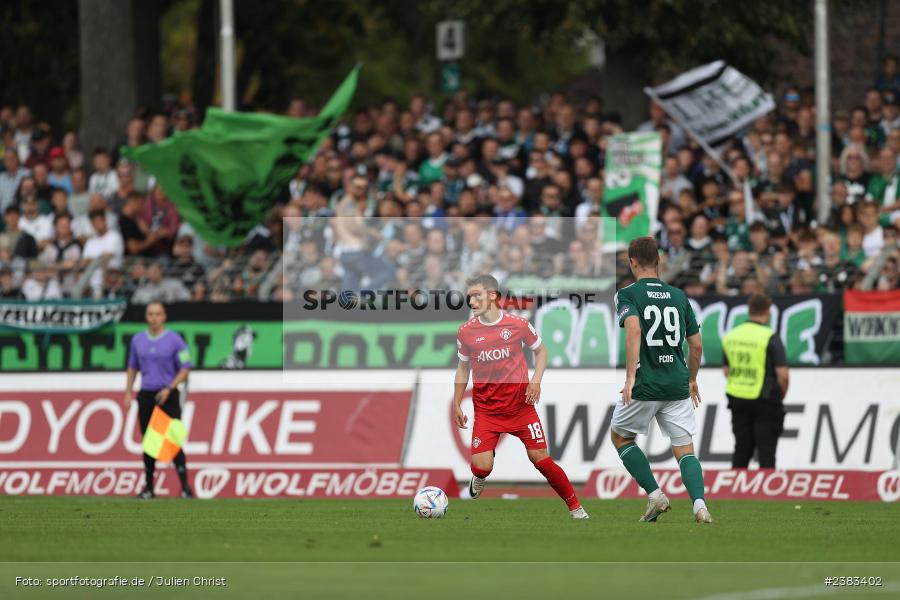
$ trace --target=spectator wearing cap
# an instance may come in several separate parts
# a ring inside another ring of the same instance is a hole
[[[33,170],[37,164],[47,164],[49,152],[52,140],[49,126],[43,122],[35,127],[31,137],[31,148],[27,160],[25,160],[25,166]]]
[[[94,151],[92,163],[94,172],[90,177],[89,182],[88,189],[91,194],[99,194],[105,198],[109,198],[117,192],[119,185],[118,177],[116,171],[112,168],[110,155],[104,148],[98,148]]]
[[[48,182],[50,186],[63,189],[70,195],[73,191],[73,184],[64,148],[57,146],[50,149],[48,157],[49,161],[50,171],[48,175]]]
[[[18,154],[12,151],[8,151],[3,154],[4,171],[0,172],[0,211],[5,211],[7,207],[14,203],[17,199],[17,193],[24,178],[31,176],[31,170],[21,166]]]
[[[493,158],[490,166],[490,170],[498,189],[506,189],[510,191],[517,200],[521,199],[524,193],[524,184],[521,178],[509,172],[509,160],[499,152]]]

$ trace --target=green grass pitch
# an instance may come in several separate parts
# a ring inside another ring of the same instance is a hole
[[[900,593],[900,562],[900,537],[900,516],[896,504],[726,501],[709,503],[716,522],[710,526],[692,523],[688,501],[674,501],[673,510],[654,524],[637,523],[644,505],[641,501],[589,501],[584,505],[592,517],[589,521],[571,522],[563,504],[555,499],[452,501],[445,519],[418,520],[408,500],[226,500],[208,501],[1,497],[0,510],[0,598],[181,598],[457,598],[461,595],[496,598],[597,598],[601,597],[708,598],[735,600],[788,597],[888,597]],[[114,577],[149,580],[145,588],[48,587],[47,577]],[[156,585],[154,577],[225,577],[226,587]],[[825,577],[881,577],[881,587],[825,587]],[[15,577],[37,577],[46,582],[40,586],[16,585]]]

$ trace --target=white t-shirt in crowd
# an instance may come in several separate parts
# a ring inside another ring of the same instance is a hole
[[[31,220],[22,214],[18,223],[19,229],[29,234],[38,242],[52,238],[54,234],[54,227],[51,215],[38,215]]]
[[[91,194],[99,194],[108,198],[115,194],[119,188],[119,181],[116,171],[111,169],[105,173],[96,172],[90,176],[88,189]]]
[[[86,241],[82,254],[82,258],[89,259],[100,257],[110,253],[111,257],[106,264],[107,267],[121,268],[124,251],[124,244],[123,239],[119,231],[114,229],[108,229],[104,235],[100,236],[95,235]],[[104,269],[99,267],[91,275],[90,284],[95,297],[99,297],[102,292]]]
[[[866,258],[878,255],[884,246],[883,228],[880,225],[869,233],[864,235],[862,246]]]

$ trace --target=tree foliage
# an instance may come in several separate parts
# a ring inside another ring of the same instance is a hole
[[[40,2],[24,0],[9,0],[0,3],[0,97],[0,105],[29,104],[38,118],[49,121],[52,126],[59,128],[74,121],[79,82],[78,3],[71,0],[44,0]]]
[[[579,42],[591,31],[605,41],[611,59],[622,58],[645,69],[640,75],[648,82],[721,57],[763,83],[773,83],[773,65],[781,48],[790,47],[806,53],[811,23],[811,2],[700,0],[495,0],[331,0],[325,3],[312,0],[282,0],[262,3],[252,0],[237,0],[238,35],[246,52],[241,81],[246,91],[253,75],[258,85],[252,97],[257,103],[283,103],[292,95],[324,97],[355,61],[367,63],[358,96],[374,99],[435,90],[438,68],[434,55],[434,27],[442,19],[460,19],[466,22],[467,53],[461,64],[464,86],[479,95],[499,95],[521,100],[553,88],[586,67],[585,53]]]
[[[435,58],[435,24],[444,19],[460,19],[466,22],[466,56],[461,62],[462,84],[473,93],[525,100],[559,85],[588,67],[582,42],[587,32],[595,32],[606,44],[609,60],[626,60],[642,69],[639,74],[645,83],[721,57],[763,83],[772,83],[779,50],[786,46],[806,52],[812,26],[811,1],[755,0],[749,3],[726,0],[393,0],[235,0],[235,17],[238,57],[238,93],[245,106],[281,110],[293,96],[322,102],[356,62],[366,63],[357,97],[372,101],[390,97],[405,98],[415,92],[436,93],[439,66]],[[60,123],[63,114],[74,125],[78,100],[78,3],[71,0],[9,0],[0,3],[0,82],[0,102],[32,104],[37,114]],[[167,91],[193,93],[202,101],[210,98],[210,62],[219,27],[196,33],[200,19],[209,17],[210,0],[153,0],[161,3],[163,35],[164,81]],[[184,56],[189,48],[199,56]]]

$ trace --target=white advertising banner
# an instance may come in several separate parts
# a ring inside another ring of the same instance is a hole
[[[278,472],[275,490],[290,470],[302,471],[306,493],[315,492],[309,469],[371,469],[452,470],[458,480],[468,480],[472,409],[470,397],[463,404],[470,417],[470,429],[460,430],[454,425],[452,412],[453,370],[412,371],[204,372],[193,374],[183,415],[191,433],[186,449],[194,473],[208,468],[210,477],[224,468],[233,471],[233,482],[251,472]],[[16,471],[43,472],[41,487],[49,483],[53,470],[94,469],[96,477],[111,469],[140,469],[140,440],[134,407],[122,410],[122,374],[0,375],[0,477],[7,473],[3,486],[20,487],[25,480]],[[880,471],[891,469],[900,421],[900,369],[833,369],[811,368],[791,370],[791,388],[786,401],[785,431],[778,446],[778,468],[792,470],[849,470]],[[575,482],[583,484],[596,469],[621,469],[621,464],[609,440],[609,424],[625,372],[611,369],[548,369],[538,407],[552,454]],[[724,394],[725,381],[720,369],[704,368],[698,376],[703,403],[698,410],[695,443],[700,461],[709,469],[728,469],[734,441]],[[505,435],[498,448],[492,481],[543,481],[528,460],[519,440]],[[676,468],[667,443],[654,424],[648,437],[638,439],[656,469]],[[55,484],[79,488],[86,474],[69,474]]]
[[[845,469],[880,470],[891,469],[900,420],[900,369],[793,369],[786,405],[785,431],[778,445],[777,464],[782,469]],[[624,377],[623,370],[548,370],[545,375],[538,409],[548,438],[550,453],[566,471],[573,482],[586,482],[594,469],[622,467],[609,439],[609,425]],[[458,430],[452,420],[453,371],[422,371],[418,388],[412,434],[405,452],[404,467],[450,467],[460,481],[471,477],[468,460],[471,429]],[[702,369],[698,379],[703,403],[697,411],[697,433],[693,441],[704,468],[729,468],[734,442],[724,391],[725,381],[721,369]],[[505,435],[497,449],[492,481],[543,481],[532,467],[519,440]],[[655,468],[677,468],[665,438],[654,423],[648,436],[637,439]],[[472,419],[471,401],[467,398],[464,408]]]

